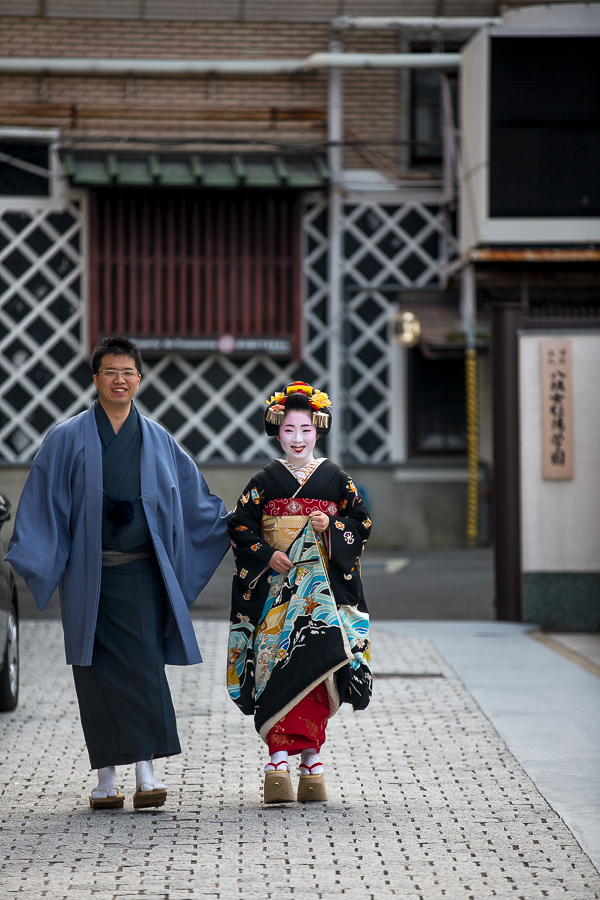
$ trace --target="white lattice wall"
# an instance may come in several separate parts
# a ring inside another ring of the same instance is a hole
[[[0,205],[0,459],[9,463],[29,463],[50,426],[88,407],[95,394],[85,350],[85,198],[73,194],[56,203]],[[302,362],[285,364],[262,355],[241,361],[218,355],[192,360],[173,354],[145,362],[138,402],[141,411],[163,424],[198,462],[244,463],[264,460],[272,455],[272,445],[261,430],[265,398],[294,379],[306,380],[327,391],[328,342],[327,237],[327,207],[321,198],[306,204],[303,215],[304,333]],[[389,322],[396,309],[393,288],[435,285],[440,277],[439,247],[444,223],[440,207],[417,202],[386,204],[371,199],[344,205],[345,362],[346,409],[334,411],[345,418],[348,459],[363,462],[383,462],[391,457],[390,419],[391,405]]]
[[[37,206],[16,203],[9,208],[0,207],[0,458],[7,462],[27,462],[31,460],[48,428],[53,424],[75,414],[88,405],[93,392],[84,350],[84,281],[85,211],[83,198],[73,197],[56,206],[44,201]]]
[[[389,461],[392,454],[392,434],[391,421],[393,394],[389,324],[397,309],[397,296],[400,289],[436,286],[442,279],[441,247],[444,234],[445,213],[442,206],[414,201],[389,204],[373,200],[361,200],[344,206],[343,239],[344,260],[345,320],[346,455],[350,461],[371,463]],[[453,257],[457,249],[452,239],[448,254]]]

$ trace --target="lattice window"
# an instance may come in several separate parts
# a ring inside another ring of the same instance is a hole
[[[440,206],[413,202],[392,206],[369,201],[346,205],[344,211],[344,277],[346,304],[346,421],[347,439],[346,454],[350,460],[360,462],[382,462],[391,458],[391,410],[393,386],[390,382],[391,345],[388,333],[389,323],[397,308],[394,288],[421,287],[438,283],[442,277],[440,251],[444,228],[444,210]],[[456,249],[453,241],[448,253],[454,257]]]
[[[49,426],[86,408],[92,395],[89,370],[84,353],[82,322],[84,311],[82,299],[83,270],[84,218],[81,203],[73,200],[60,209],[0,209],[0,458],[11,463],[30,462]]]
[[[328,373],[328,354],[329,332],[328,305],[328,250],[329,246],[327,205],[322,201],[309,203],[304,212],[302,225],[303,237],[304,313],[304,337],[303,360],[313,373],[312,382],[316,384],[323,390],[327,391]]]

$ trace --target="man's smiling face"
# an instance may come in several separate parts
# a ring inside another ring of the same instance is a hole
[[[94,382],[98,391],[98,395],[100,402],[105,409],[116,411],[128,407],[139,387],[141,376],[137,371],[134,359],[124,355],[106,354],[101,359],[98,373],[94,375]]]

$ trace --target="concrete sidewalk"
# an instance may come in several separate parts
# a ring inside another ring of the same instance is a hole
[[[121,769],[127,799],[124,811],[91,812],[86,796],[92,786],[69,668],[65,664],[58,621],[23,622],[23,682],[20,706],[14,714],[2,714],[0,877],[3,897],[103,900],[205,898],[248,900],[288,897],[426,900],[469,898],[600,898],[600,876],[568,827],[542,793],[488,716],[484,715],[479,689],[450,667],[466,658],[464,640],[403,630],[407,623],[374,623],[375,695],[369,710],[356,714],[345,708],[331,721],[324,753],[330,797],[328,804],[264,808],[261,799],[261,771],[266,755],[250,721],[229,701],[223,684],[227,623],[207,620],[195,622],[206,663],[202,666],[168,669],[178,714],[183,755],[157,762],[156,770],[169,784],[169,797],[164,810],[132,813],[133,772]],[[529,678],[522,671],[513,700]],[[479,672],[489,666],[485,653],[479,660]],[[552,651],[536,644],[538,650],[553,657]],[[556,656],[561,665],[576,666]]]
[[[543,795],[563,819],[600,870],[600,668],[593,661],[600,645],[598,635],[554,635],[548,638],[533,631],[533,626],[511,623],[400,622],[376,624],[395,634],[429,639],[449,663]],[[571,650],[571,659],[558,655],[551,645],[565,646]]]

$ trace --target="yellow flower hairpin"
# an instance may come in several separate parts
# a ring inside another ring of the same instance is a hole
[[[331,402],[326,392],[320,391],[315,391],[310,399],[311,405],[315,406],[318,408],[329,407],[331,406]]]

